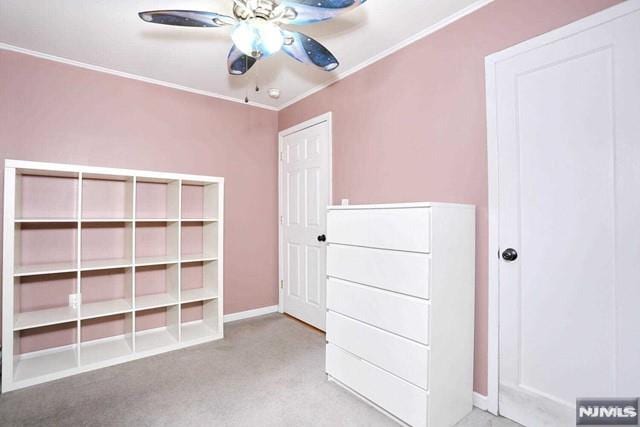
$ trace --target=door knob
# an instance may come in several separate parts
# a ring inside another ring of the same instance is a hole
[[[509,248],[502,252],[502,258],[506,261],[511,262],[515,261],[518,257],[518,254],[516,250],[512,248]]]
[[[322,234],[317,237],[317,240],[320,242],[325,242],[326,240],[326,235]]]

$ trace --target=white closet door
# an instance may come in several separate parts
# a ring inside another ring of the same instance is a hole
[[[502,260],[500,266],[500,359],[499,412],[525,425],[575,425],[575,402],[578,397],[620,397],[640,395],[640,222],[640,19],[639,2],[632,1],[623,16],[595,23],[530,49],[524,49],[495,63],[497,111],[500,252],[511,247],[519,252],[516,261]]]
[[[282,137],[282,184],[281,189],[283,221],[283,239],[281,243],[283,276],[283,306],[285,312],[324,331],[326,320],[326,245],[317,239],[326,233],[326,209],[329,203],[330,188],[329,165],[329,123],[324,122]]]

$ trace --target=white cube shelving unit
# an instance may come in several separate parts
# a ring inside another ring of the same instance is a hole
[[[2,393],[63,377],[222,338],[223,334],[223,231],[224,178],[214,177],[10,160],[5,160],[4,195]]]

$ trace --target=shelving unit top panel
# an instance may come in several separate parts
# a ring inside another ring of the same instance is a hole
[[[143,183],[162,184],[166,184],[177,181],[177,178],[156,178],[144,176],[138,174],[136,179],[137,183]]]
[[[74,223],[78,221],[78,218],[46,218],[19,218],[15,219],[15,223],[49,223],[53,224],[58,223]]]
[[[209,181],[197,180],[186,178],[185,177],[182,181],[183,185],[198,186],[205,186],[213,184],[217,183],[214,181]]]
[[[94,173],[84,172],[82,176],[84,178],[82,179],[95,180],[120,181],[127,182],[133,182],[133,176],[129,175],[110,174],[100,173]]]
[[[126,223],[133,222],[133,218],[82,218],[81,221],[83,223],[116,223],[114,224],[121,223]],[[50,222],[57,222],[55,221],[47,221]]]
[[[16,175],[46,176],[47,177],[74,178],[79,178],[79,172],[72,170],[43,169],[37,168],[33,168],[16,166]],[[6,167],[8,165],[5,163]]]
[[[110,168],[80,165],[63,164],[5,159],[5,167],[15,168],[19,173],[39,174],[47,176],[77,176],[81,172],[85,174],[105,175],[134,177],[138,180],[146,181],[151,180],[169,181],[182,180],[186,183],[192,183],[198,185],[204,185],[214,183],[224,183],[224,177],[215,177],[200,175],[169,173],[129,169]]]

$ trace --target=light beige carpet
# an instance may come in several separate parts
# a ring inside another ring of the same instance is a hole
[[[309,426],[395,426],[395,422],[336,385],[328,382],[324,373],[324,335],[286,316],[275,314],[225,325],[226,338],[222,341],[198,346],[87,373],[13,392],[0,396],[0,426]],[[475,410],[462,422],[461,426],[515,426],[512,422]]]

